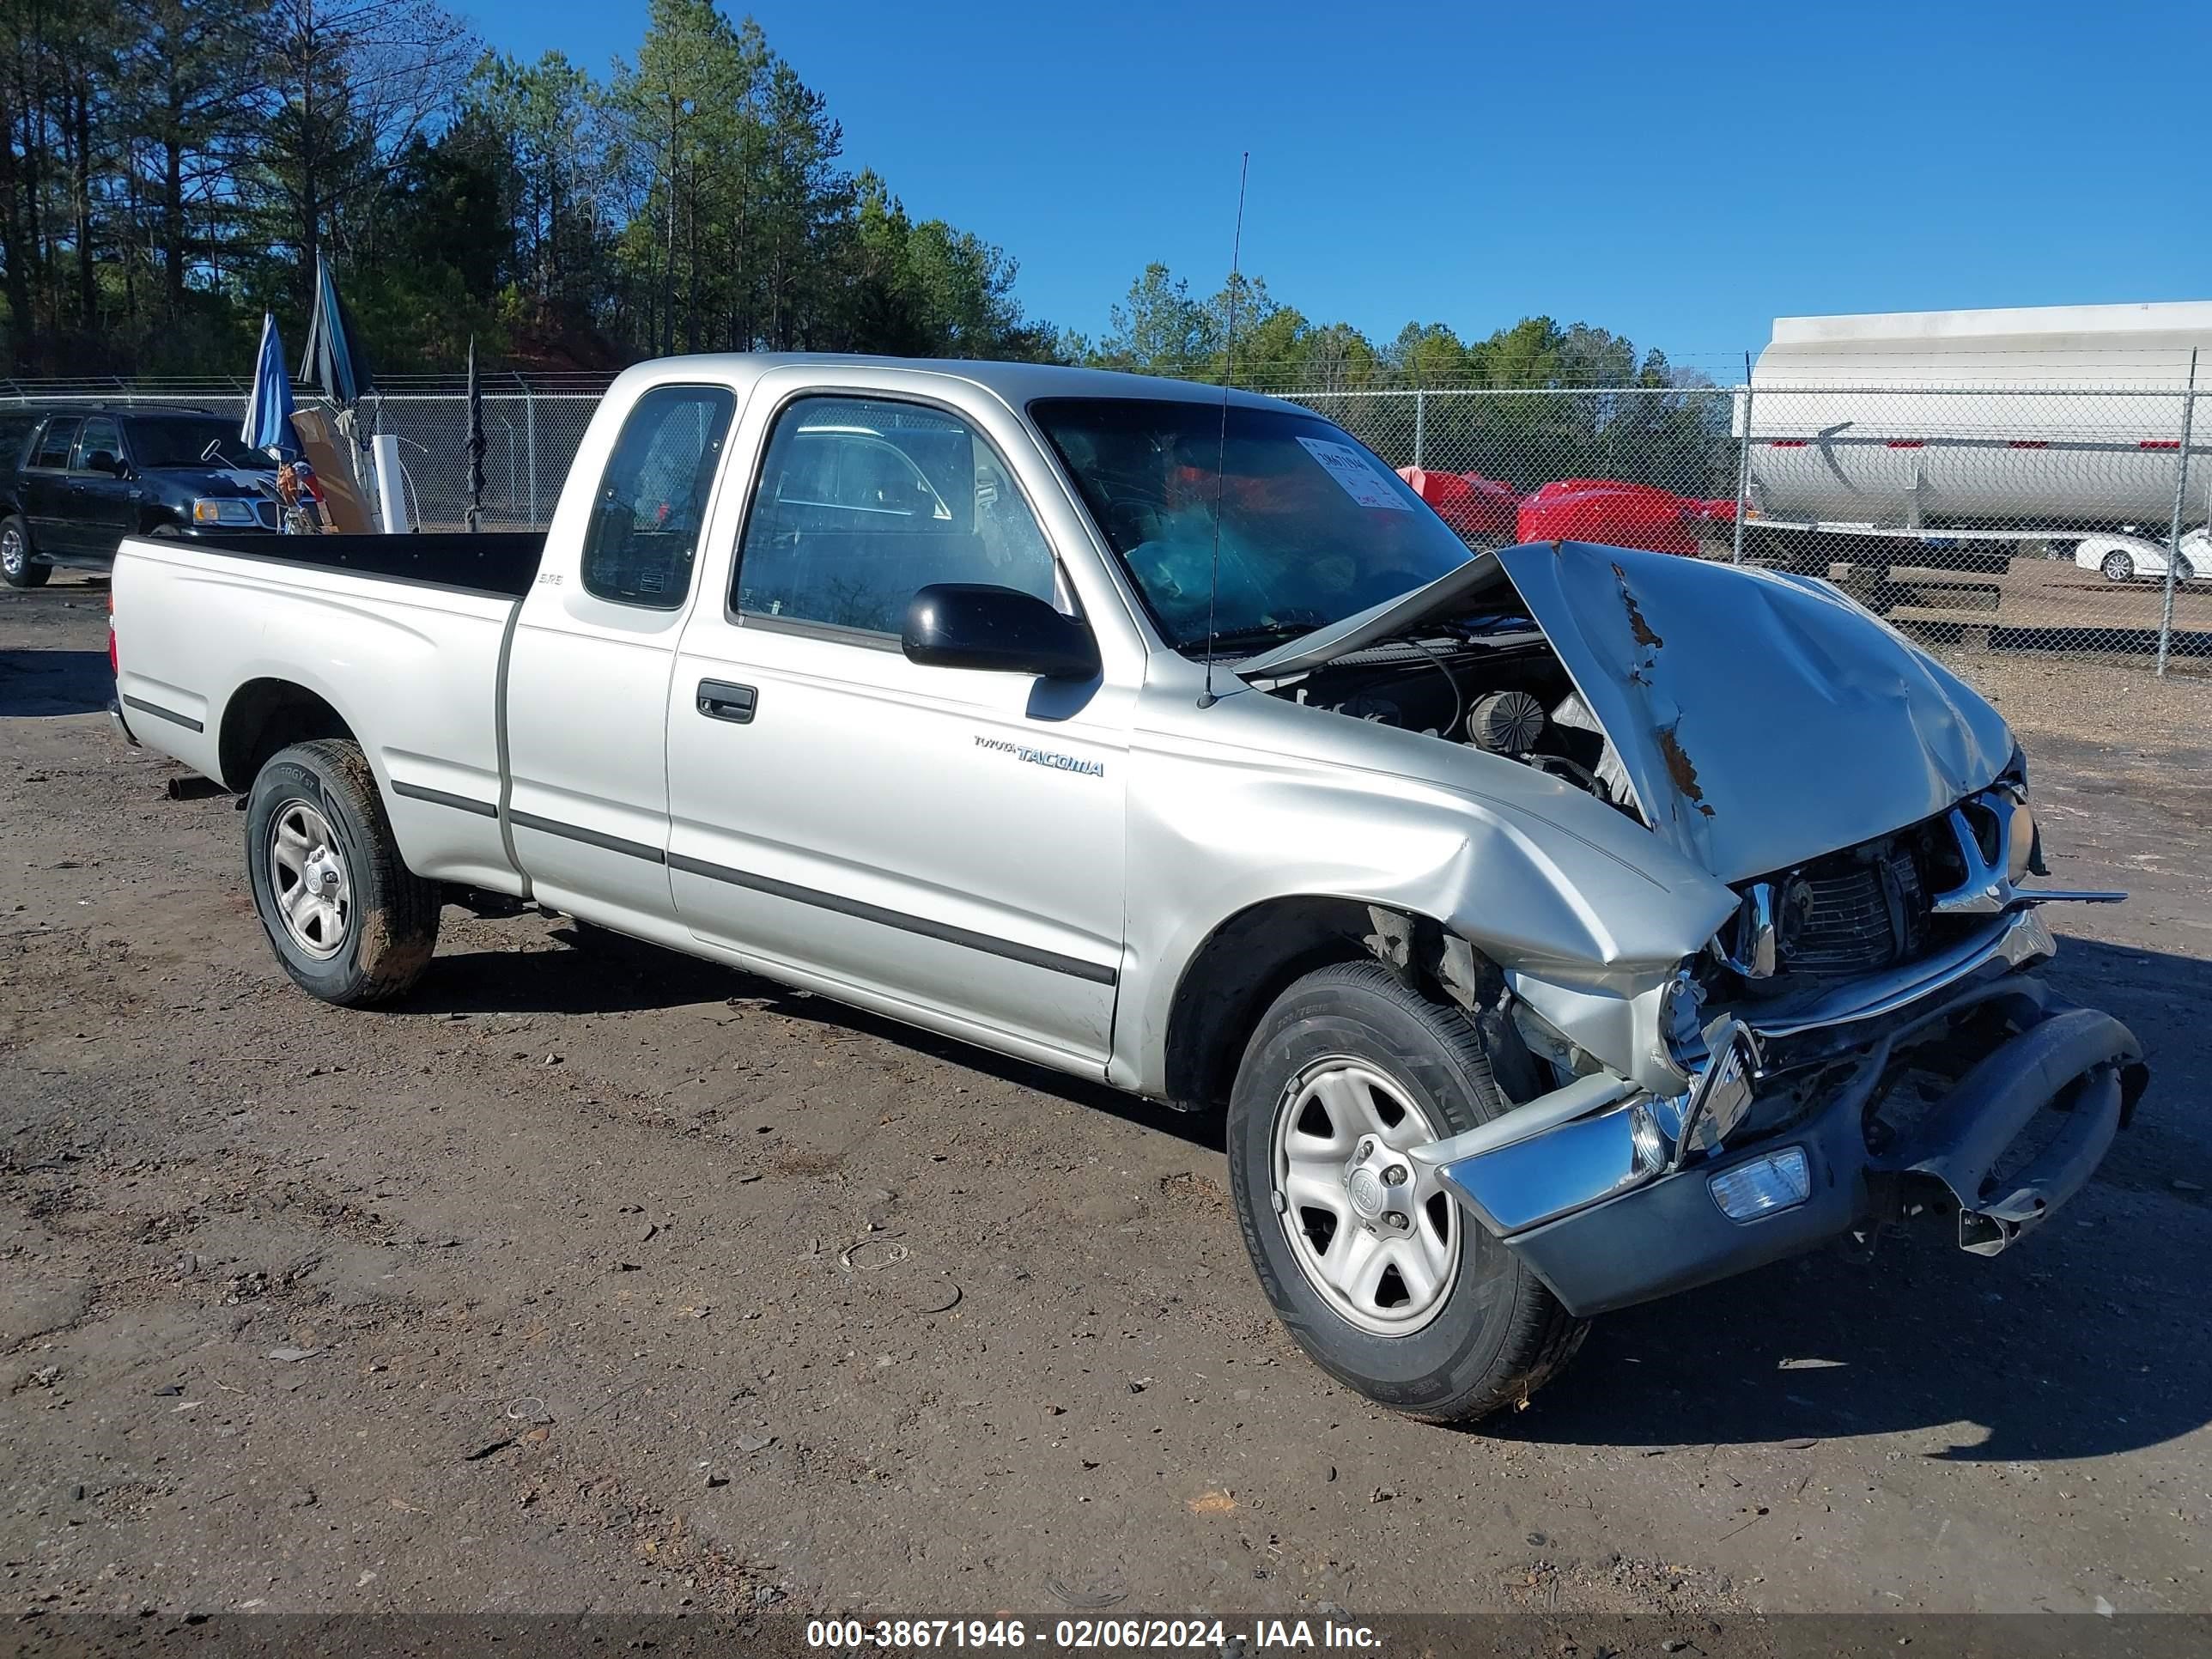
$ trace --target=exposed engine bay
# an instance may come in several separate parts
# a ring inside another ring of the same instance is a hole
[[[1425,621],[1401,635],[1382,641],[1269,687],[1274,695],[1354,718],[1461,743],[1560,777],[1643,822],[1632,784],[1542,631],[1523,613],[1496,610]]]
[[[1646,820],[1618,753],[1582,699],[1547,635],[1526,614],[1501,607],[1432,618],[1269,686],[1272,694],[1355,719],[1421,732],[1511,760],[1571,782],[1643,824]],[[1746,910],[1724,933],[1724,941],[1747,932],[1753,911],[1767,917],[1772,943],[1756,966],[1747,945],[1717,943],[1713,969],[1730,996],[1770,997],[1789,994],[1809,976],[1850,976],[1911,962],[1970,931],[1978,916],[1940,914],[1944,896],[1972,876],[1951,811],[1735,885]],[[1976,800],[1965,801],[1960,823],[1983,843],[1984,858],[2002,860],[2006,832]],[[2031,816],[2021,819],[2023,864],[2042,872]]]

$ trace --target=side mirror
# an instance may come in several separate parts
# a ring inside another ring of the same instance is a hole
[[[88,470],[121,477],[125,470],[122,463],[117,454],[106,450],[94,451],[88,458],[86,465]]]
[[[1087,680],[1099,672],[1101,663],[1094,636],[1085,623],[1064,616],[1042,599],[1013,588],[981,584],[944,583],[922,586],[909,602],[902,636],[902,651],[909,660],[924,665],[1007,672],[1063,680]]]

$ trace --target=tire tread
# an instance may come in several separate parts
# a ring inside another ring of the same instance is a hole
[[[443,899],[440,884],[414,874],[400,856],[373,769],[357,741],[324,738],[293,745],[271,757],[269,765],[289,762],[315,772],[367,833],[362,850],[379,904],[358,908],[355,922],[359,933],[356,977],[340,990],[310,983],[295,971],[291,975],[317,996],[349,1006],[373,1006],[404,996],[419,980],[434,951]],[[289,972],[293,964],[278,951]]]

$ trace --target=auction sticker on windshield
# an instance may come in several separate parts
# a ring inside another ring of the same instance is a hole
[[[1352,446],[1335,441],[1300,435],[1297,440],[1355,502],[1364,507],[1412,511],[1411,503],[1402,498],[1372,462]]]

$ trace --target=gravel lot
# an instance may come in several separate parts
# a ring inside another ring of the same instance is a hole
[[[2212,1187],[2212,685],[2158,686],[2141,671],[2000,660],[1987,678],[2028,742],[2060,883],[2131,887],[2128,907],[2065,911],[2059,981],[2133,1024],[2155,1068],[2152,1092],[2094,1184],[2050,1229],[1994,1263],[1929,1236],[1884,1243],[1870,1264],[1824,1254],[1601,1322],[1572,1371],[1514,1419],[1463,1433],[1398,1421],[1334,1388],[1279,1335],[1242,1256],[1212,1127],[704,965],[628,946],[579,948],[562,923],[447,915],[438,963],[410,1004],[377,1015],[323,1007],[285,982],[250,911],[232,805],[108,735],[101,586],[64,575],[40,593],[0,595],[0,1559],[10,1610],[345,1609],[1255,1610],[1639,1612],[2211,1609]]]

